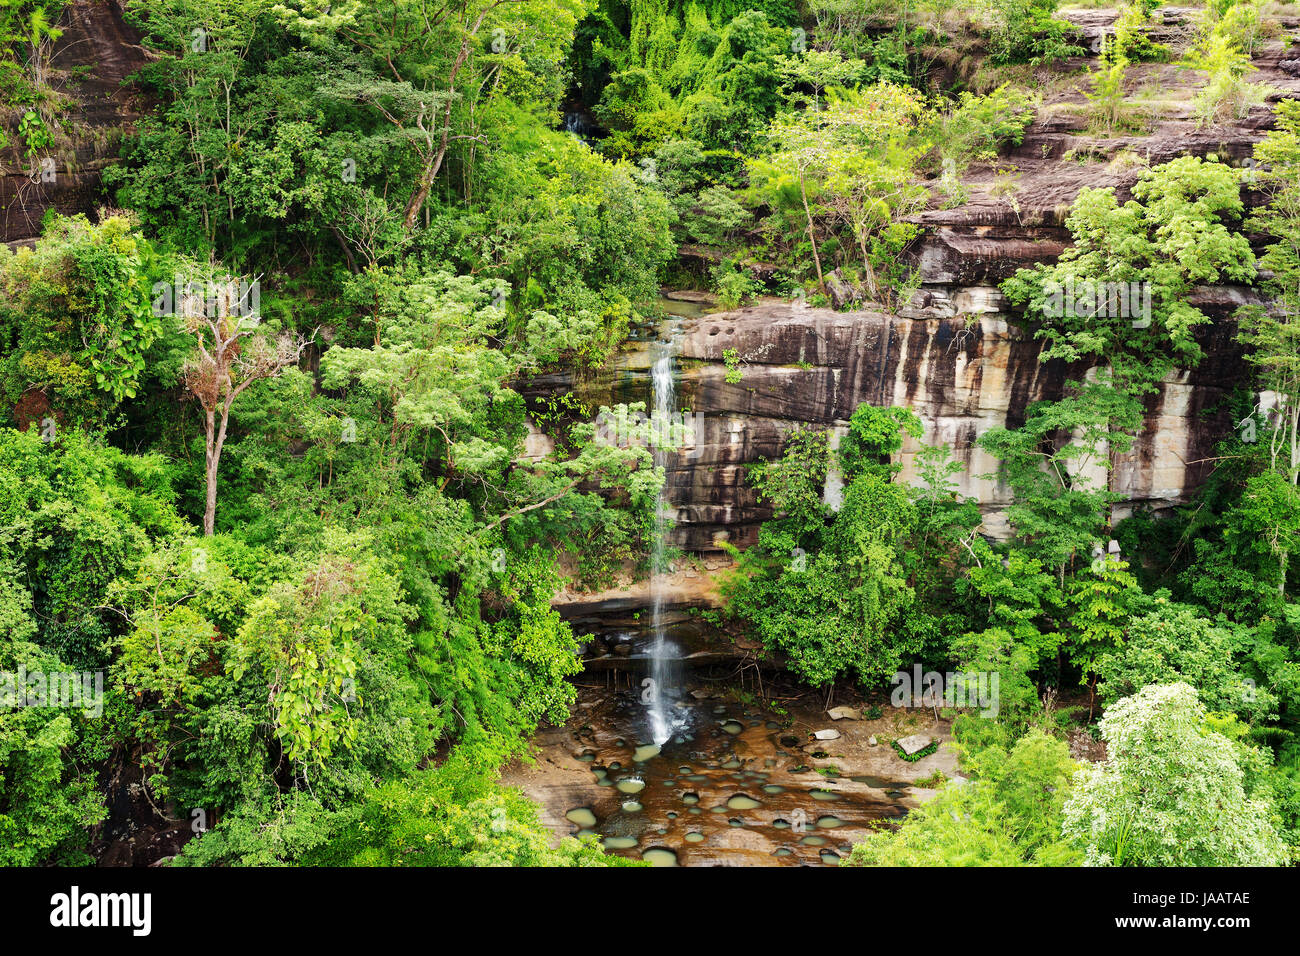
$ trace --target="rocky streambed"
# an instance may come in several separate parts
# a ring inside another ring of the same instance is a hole
[[[616,689],[608,673],[588,672],[579,688],[579,698],[567,725],[542,731],[535,739],[536,762],[509,767],[501,782],[519,788],[542,807],[542,819],[557,837],[591,835],[613,853],[670,866],[836,865],[873,826],[896,821],[937,793],[937,786],[962,785],[948,723],[927,710],[896,708],[868,700],[836,701],[834,720],[826,710],[823,692],[768,689],[764,700],[734,677],[693,673],[678,690],[679,732],[661,748],[651,745],[646,710],[636,678]],[[935,751],[912,763],[902,759],[892,741],[917,736],[938,743]]]

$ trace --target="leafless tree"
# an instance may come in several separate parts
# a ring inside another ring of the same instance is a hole
[[[297,363],[309,339],[287,333],[272,335],[259,330],[260,322],[255,314],[245,314],[237,282],[227,281],[215,285],[215,295],[179,295],[178,311],[187,330],[196,338],[196,351],[184,369],[186,388],[204,410],[206,499],[204,518],[204,535],[214,534],[219,461],[227,434],[231,409],[237,397],[254,381],[276,377],[288,367]]]

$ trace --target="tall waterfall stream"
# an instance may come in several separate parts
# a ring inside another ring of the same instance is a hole
[[[648,706],[653,744],[658,747],[668,742],[682,721],[675,722],[672,710],[675,702],[677,670],[674,664],[676,649],[667,638],[664,612],[665,590],[663,578],[666,567],[666,538],[670,523],[670,507],[667,477],[655,502],[655,534],[651,559],[651,620],[652,634],[650,677],[644,685],[643,700]],[[653,414],[651,421],[652,447],[655,467],[666,472],[670,457],[675,453],[673,448],[676,388],[674,359],[679,343],[676,323],[668,327],[667,338],[656,343],[654,364],[652,368]]]

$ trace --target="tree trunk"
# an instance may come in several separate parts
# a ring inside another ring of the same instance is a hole
[[[409,200],[404,213],[403,226],[405,232],[410,233],[414,226],[419,213],[430,191],[432,185],[439,171],[446,150],[445,141],[443,146],[423,171],[416,188]]]
[[[806,218],[808,232],[818,279],[819,286],[823,294],[826,294],[826,289],[823,272],[817,247],[812,217],[807,200],[803,173],[800,169],[799,179],[802,203]]]
[[[404,212],[403,223],[404,231],[409,234],[440,170],[448,149],[457,76],[469,55],[471,39],[476,35],[486,15],[485,10],[462,39],[462,43],[448,76],[448,96],[443,115],[438,148],[425,165],[416,187],[409,199]]]
[[[217,464],[219,459],[216,449],[214,410],[205,410],[205,465],[206,495],[204,519],[204,536],[214,535],[216,496]]]
[[[864,235],[859,238],[859,246],[864,268],[864,276],[868,289],[868,295],[873,302],[881,302],[879,286],[875,272],[870,260],[868,246]]]
[[[205,443],[206,447],[205,464],[206,491],[204,521],[204,536],[213,536],[215,529],[215,515],[217,495],[217,481],[219,461],[226,436],[230,408],[233,398],[221,409],[221,420],[218,428],[215,419],[215,410],[207,410],[205,420]]]

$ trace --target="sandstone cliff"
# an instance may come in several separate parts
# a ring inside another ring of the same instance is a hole
[[[1129,67],[1129,91],[1150,91],[1142,102],[1144,133],[1106,137],[1088,134],[1086,116],[1087,73],[1042,69],[1042,107],[1020,146],[994,166],[973,167],[963,179],[967,201],[946,209],[937,190],[930,208],[915,219],[924,232],[911,252],[921,286],[896,317],[868,310],[835,311],[768,299],[735,311],[680,319],[681,405],[703,417],[699,445],[670,464],[668,492],[676,512],[675,543],[690,550],[715,550],[722,539],[746,547],[769,514],[744,478],[746,464],[780,455],[786,434],[803,424],[841,431],[858,403],[910,406],[923,419],[926,443],[947,442],[966,467],[958,490],[981,501],[988,533],[1005,536],[1008,490],[988,476],[997,463],[973,445],[991,427],[1020,425],[1028,402],[1059,397],[1065,381],[1087,371],[1039,361],[1041,344],[1021,329],[996,285],[1020,268],[1054,260],[1070,242],[1063,217],[1082,187],[1112,187],[1124,202],[1141,170],[1189,154],[1241,165],[1271,122],[1271,102],[1300,94],[1300,62],[1276,39],[1257,52],[1253,79],[1269,88],[1268,101],[1232,125],[1198,126],[1190,107],[1203,75],[1171,64],[1142,64]],[[1139,504],[1161,510],[1187,500],[1208,474],[1215,444],[1233,427],[1224,399],[1246,376],[1232,313],[1254,295],[1246,288],[1215,287],[1196,290],[1193,301],[1215,319],[1200,331],[1205,358],[1197,368],[1171,374],[1147,406],[1145,431],[1113,475],[1112,488],[1127,497],[1118,518]],[[648,399],[648,352],[634,343],[604,378],[578,387],[592,404]],[[1094,49],[1115,10],[1066,11]],[[1170,7],[1153,39],[1177,43],[1187,30],[1188,11]],[[727,384],[723,353],[734,349],[742,363],[740,383]],[[909,441],[902,451],[903,477],[912,478],[916,444]],[[537,382],[539,389],[569,387],[559,378]]]
[[[64,99],[51,128],[56,143],[32,156],[24,155],[24,145],[17,133],[18,114],[5,117],[10,142],[0,155],[0,240],[15,246],[40,235],[42,218],[49,208],[65,215],[90,214],[103,202],[102,169],[116,161],[120,142],[144,110],[144,98],[140,91],[124,81],[148,61],[137,31],[124,21],[122,0],[73,0],[64,10],[57,24],[64,32],[54,46],[49,72],[50,86]]]

